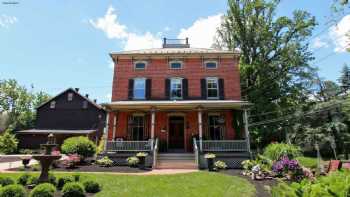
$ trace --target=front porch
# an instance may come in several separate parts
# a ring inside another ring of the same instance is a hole
[[[225,101],[156,101],[120,101],[104,105],[109,111],[107,118],[108,123],[105,129],[108,139],[105,145],[105,153],[109,155],[134,155],[138,152],[148,152],[150,158],[148,159],[153,167],[157,166],[158,157],[158,153],[192,153],[194,162],[200,167],[205,167],[203,157],[205,153],[210,152],[227,157],[233,156],[239,154],[249,156],[250,150],[249,135],[246,118],[246,112],[244,107],[248,103],[233,101],[229,102]]]

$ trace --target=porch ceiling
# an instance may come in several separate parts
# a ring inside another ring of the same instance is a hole
[[[102,104],[107,110],[115,110],[119,111],[130,110],[149,110],[153,109],[162,110],[190,110],[202,108],[203,109],[240,109],[251,104],[245,101],[235,100],[171,100],[173,101],[167,100],[163,101],[116,101],[108,103]]]

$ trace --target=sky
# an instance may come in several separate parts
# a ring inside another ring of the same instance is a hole
[[[221,17],[227,10],[227,0],[178,0],[174,1],[164,0],[111,0],[105,1],[79,0],[71,1],[67,0],[55,1],[13,0],[0,0],[0,79],[16,79],[19,83],[36,92],[42,90],[52,95],[57,94],[70,87],[78,87],[83,94],[89,94],[91,98],[95,98],[100,102],[109,102],[111,95],[113,68],[112,63],[108,54],[112,51],[116,51],[160,47],[162,38],[180,38],[189,37],[189,41],[192,47],[211,47],[216,28],[220,25]],[[344,36],[346,31],[350,31],[350,13],[345,13],[337,17],[332,17],[330,9],[333,0],[282,0],[277,12],[277,16],[291,16],[293,11],[297,9],[306,10],[316,17],[318,24],[310,40],[310,48],[314,53],[315,60],[310,63],[318,68],[319,75],[325,79],[336,80],[344,63],[350,63],[350,53],[345,52],[344,48],[349,40]]]

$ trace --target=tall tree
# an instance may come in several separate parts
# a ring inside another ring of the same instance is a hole
[[[304,102],[308,97],[311,80],[314,76],[315,70],[308,62],[313,59],[312,54],[309,50],[307,41],[313,30],[316,24],[315,18],[305,11],[298,10],[293,12],[293,16],[289,18],[285,16],[276,17],[276,8],[279,2],[278,0],[269,1],[261,0],[228,0],[229,9],[224,17],[224,21],[218,31],[218,35],[216,46],[232,50],[238,48],[241,50],[241,57],[240,66],[242,85],[242,93],[250,102],[254,103],[252,110],[253,115],[271,111],[279,111]],[[268,136],[266,135],[276,136],[270,131],[275,131],[281,125],[274,125],[265,127],[259,130],[259,135]],[[259,116],[255,116],[253,121],[258,121],[264,119]],[[274,116],[279,116],[277,112]]]
[[[346,65],[348,64],[344,64],[343,68],[342,69],[340,79],[339,77],[338,81],[340,84],[341,88],[343,92],[348,92],[350,89],[350,68]]]

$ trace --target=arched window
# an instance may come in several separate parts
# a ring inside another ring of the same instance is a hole
[[[218,65],[217,61],[205,61],[205,65],[206,69],[216,69]]]
[[[136,61],[134,64],[135,71],[136,70],[144,70],[146,68],[147,62],[145,61]]]
[[[170,68],[173,69],[181,69],[183,66],[183,62],[181,61],[170,61],[169,64]]]

